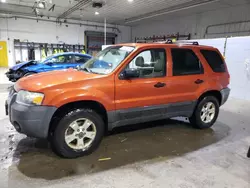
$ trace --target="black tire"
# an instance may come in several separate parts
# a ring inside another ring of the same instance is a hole
[[[54,131],[52,134],[52,138],[50,140],[52,147],[51,147],[55,153],[61,157],[68,158],[75,158],[91,154],[99,145],[100,144],[104,134],[105,127],[104,122],[100,115],[91,109],[78,109],[72,111],[68,113],[64,116],[62,118],[59,122]],[[95,124],[96,130],[96,135],[91,145],[85,150],[84,151],[80,150],[75,150],[69,147],[65,141],[65,132],[71,123],[80,118],[86,118],[90,120]]]
[[[193,127],[200,129],[204,129],[209,128],[214,124],[218,117],[219,113],[219,103],[217,98],[213,96],[206,96],[202,100],[201,99],[197,105],[195,110],[193,114],[189,119],[189,120]],[[203,122],[201,118],[201,111],[204,105],[209,102],[212,102],[215,106],[215,114],[211,122],[207,123]]]
[[[28,73],[24,74],[24,78],[25,77],[29,76],[37,73],[33,72],[26,72]]]

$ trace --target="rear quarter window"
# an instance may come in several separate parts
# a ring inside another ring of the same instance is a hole
[[[224,61],[221,57],[219,53],[217,51],[207,50],[201,50],[202,55],[204,56],[207,62],[214,72],[225,72],[226,70]]]

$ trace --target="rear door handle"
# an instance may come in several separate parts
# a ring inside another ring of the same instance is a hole
[[[166,85],[166,83],[160,82],[159,82],[155,84],[154,87],[159,88],[167,86]]]
[[[203,80],[199,79],[198,78],[195,82],[195,84],[200,84],[204,82]]]

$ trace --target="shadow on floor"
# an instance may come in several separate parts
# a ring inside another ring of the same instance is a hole
[[[216,132],[212,129],[201,130],[193,129],[189,124],[175,120],[164,120],[155,122],[147,123],[124,127],[114,130],[110,135],[105,137],[98,149],[91,155],[72,160],[66,159],[62,159],[53,154],[46,141],[28,138],[21,140],[18,144],[13,157],[19,161],[17,167],[20,172],[29,177],[34,178],[40,178],[48,180],[53,180],[74,175],[79,175],[98,172],[138,162],[146,161],[148,163],[156,162],[160,160],[164,160],[191,152],[220,141],[228,135],[230,130],[228,126],[218,122],[216,124]],[[109,156],[111,160],[99,162],[98,158],[108,158]]]

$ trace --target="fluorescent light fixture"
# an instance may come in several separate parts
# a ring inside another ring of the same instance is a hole
[[[99,15],[100,14],[97,10],[95,13],[95,15]]]
[[[5,0],[1,0],[1,2],[5,3],[7,1]]]
[[[164,9],[149,13],[139,16],[127,19],[125,21],[126,24],[131,23],[137,22],[143,20],[155,17],[168,14],[171,13],[188,9],[197,7],[203,5],[204,5],[215,2],[220,1],[218,0],[206,0],[201,2],[189,5],[182,7],[170,7],[166,9]]]
[[[135,0],[128,0],[129,3],[131,3]]]
[[[38,7],[44,9],[45,7],[45,3],[43,2],[39,2],[38,5]]]

